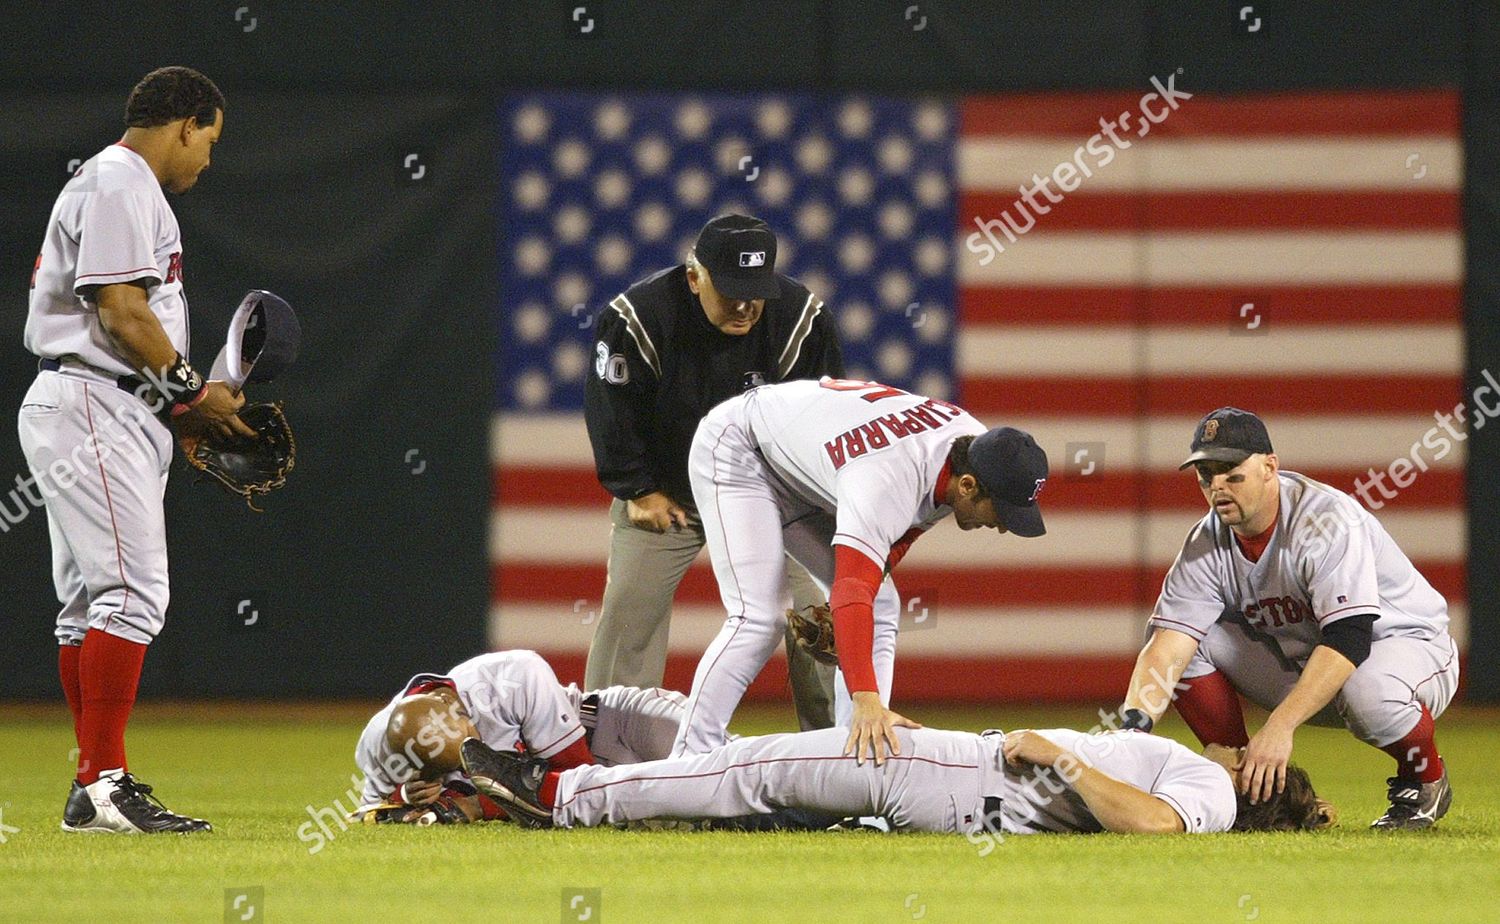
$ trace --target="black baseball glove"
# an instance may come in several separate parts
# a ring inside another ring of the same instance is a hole
[[[285,484],[287,474],[294,468],[296,453],[295,440],[280,403],[263,402],[247,406],[237,415],[257,434],[254,439],[247,437],[222,437],[215,433],[181,438],[181,443],[187,460],[194,468],[218,481],[225,489],[243,498],[251,509],[260,512],[254,503],[254,496],[267,494]]]

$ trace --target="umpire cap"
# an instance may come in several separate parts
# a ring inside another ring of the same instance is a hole
[[[778,240],[761,219],[737,214],[727,214],[712,219],[705,225],[697,239],[694,249],[696,259],[708,272],[715,288],[728,298],[739,300],[771,299],[780,296],[780,286],[774,269]]]

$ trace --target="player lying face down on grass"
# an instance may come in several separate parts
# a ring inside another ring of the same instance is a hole
[[[1234,750],[1211,745],[1200,755],[1169,739],[1132,730],[1088,734],[1066,729],[971,732],[897,728],[900,750],[880,764],[857,762],[844,754],[845,732],[835,729],[738,739],[709,753],[619,767],[581,766],[561,771],[542,759],[491,749],[475,738],[462,744],[463,764],[476,787],[498,800],[519,823],[534,827],[584,827],[663,819],[725,818],[795,809],[841,816],[881,816],[896,830],[963,834],[970,837],[1051,832],[1208,833],[1236,830],[1312,830],[1335,823],[1333,807],[1318,798],[1302,769],[1289,766],[1287,787],[1254,805],[1235,789],[1232,769],[1243,757]]]
[[[1396,774],[1387,781],[1390,808],[1372,826],[1385,829],[1428,828],[1447,811],[1452,798],[1445,767],[1434,741],[1434,719],[1445,710],[1458,685],[1459,664],[1443,598],[1411,563],[1378,521],[1348,494],[1300,474],[1281,470],[1264,424],[1253,413],[1223,407],[1200,420],[1184,468],[1194,468],[1209,511],[1192,530],[1167,576],[1149,624],[1152,635],[1139,657],[1124,704],[1135,726],[1148,730],[1171,701],[1200,741],[1247,748],[1237,783],[1254,804],[1274,797],[1286,788],[1295,730],[1304,723],[1346,727],[1358,738],[1396,759]],[[1255,737],[1247,736],[1239,695],[1271,711]]]
[[[667,756],[681,718],[684,699],[680,693],[652,688],[616,687],[585,693],[572,684],[562,686],[548,663],[533,651],[517,650],[483,654],[455,666],[446,675],[418,674],[365,725],[354,756],[365,781],[360,808],[353,815],[369,822],[449,823],[503,817],[497,806],[470,786],[460,767],[459,745],[470,736],[500,749],[522,749],[564,767],[597,762],[603,764],[630,763]]]
[[[698,426],[689,459],[689,470],[727,620],[699,663],[673,756],[706,752],[726,742],[728,723],[743,694],[772,654],[785,628],[785,557],[788,552],[829,595],[840,671],[835,684],[837,725],[846,728],[848,752],[880,762],[901,747],[894,728],[916,724],[889,709],[900,603],[889,575],[919,536],[951,514],[963,530],[992,529],[1032,538],[1046,532],[1036,500],[1047,478],[1047,456],[1028,434],[1005,426],[989,429],[959,406],[875,383],[826,378],[762,386],[716,406]]]

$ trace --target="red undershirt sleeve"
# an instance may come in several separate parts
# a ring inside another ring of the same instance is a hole
[[[839,665],[850,692],[879,692],[873,667],[873,602],[882,580],[882,568],[873,559],[849,546],[835,545],[835,568],[830,600]]]

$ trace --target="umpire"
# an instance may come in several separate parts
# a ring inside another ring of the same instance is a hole
[[[701,418],[716,405],[754,385],[843,374],[842,356],[832,322],[821,301],[800,283],[774,271],[777,240],[764,221],[730,213],[707,222],[685,263],[657,272],[615,297],[598,315],[594,374],[587,378],[585,412],[599,480],[613,496],[611,544],[602,610],[588,654],[585,689],[602,689],[612,685],[657,686],[662,682],[667,654],[669,617],[676,588],[706,540],[688,480],[687,463],[691,442]],[[790,680],[800,725],[805,730],[832,726],[832,671],[797,648],[788,634]],[[824,603],[824,596],[804,569],[789,559],[789,585],[794,607]]]

